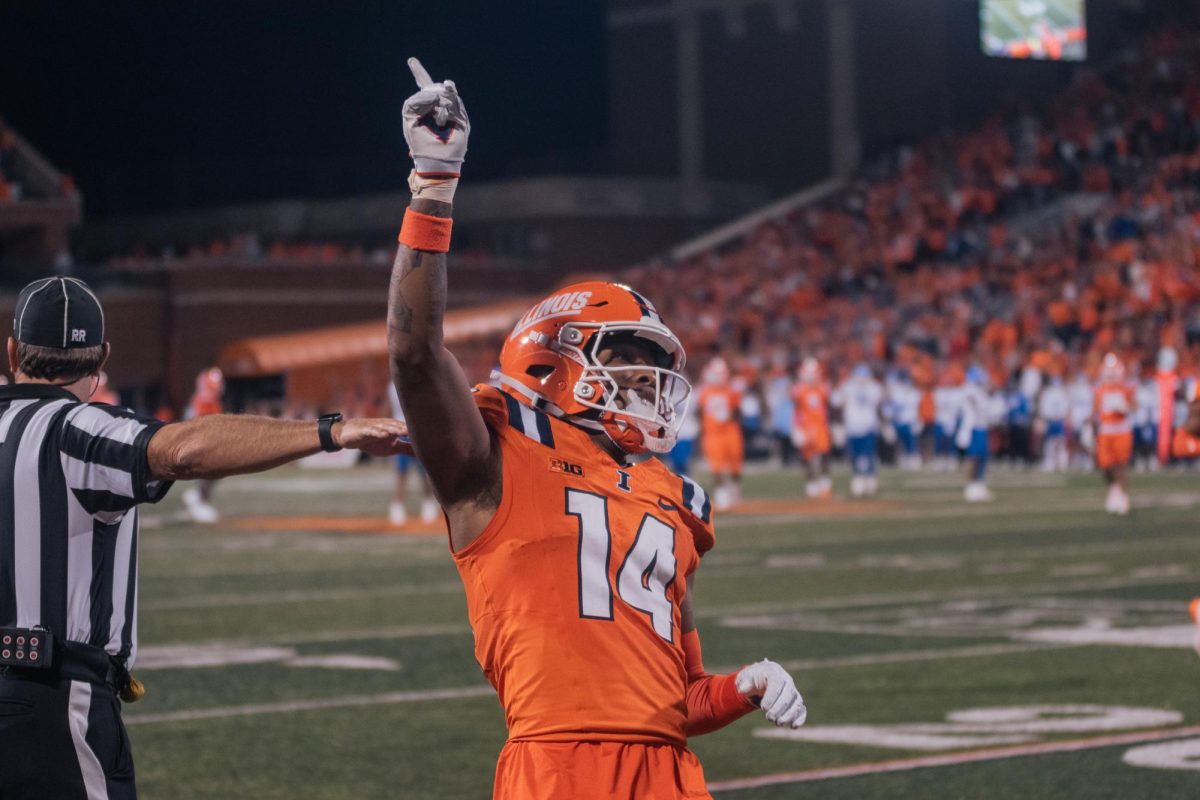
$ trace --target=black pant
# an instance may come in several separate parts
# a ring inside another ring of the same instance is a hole
[[[30,671],[0,677],[0,800],[89,800],[96,797],[111,800],[136,800],[134,769],[129,741],[120,714],[120,706],[113,687],[104,683],[70,679],[51,674],[43,675]]]

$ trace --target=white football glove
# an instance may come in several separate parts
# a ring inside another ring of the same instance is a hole
[[[434,82],[417,58],[409,58],[408,64],[420,90],[405,101],[402,112],[405,138],[415,165],[415,176],[420,179],[454,179],[459,176],[465,156],[470,129],[470,124],[463,104],[453,81]]]
[[[778,663],[766,659],[746,667],[737,673],[734,684],[743,696],[759,699],[757,703],[764,712],[767,720],[780,727],[796,729],[802,726],[806,720],[807,710],[790,674]]]

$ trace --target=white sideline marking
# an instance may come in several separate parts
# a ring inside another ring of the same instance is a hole
[[[344,708],[472,698],[495,695],[492,686],[471,686],[432,690],[405,691],[367,695],[354,695],[312,700],[257,704],[145,714],[126,715],[124,719],[126,725],[207,720],[304,711],[339,709]]]
[[[292,658],[284,662],[284,666],[298,668],[320,668],[393,671],[399,670],[399,664],[392,659],[384,657],[361,656],[345,654],[343,655],[313,656],[303,656]]]
[[[1200,735],[1200,726],[1193,726],[1063,741],[1003,747],[945,755],[940,755],[862,763],[838,767],[783,773],[708,783],[709,792],[730,791],[776,785],[793,784],[941,767],[1067,752],[1073,752],[1131,744],[1139,744]]]
[[[985,588],[950,589],[938,592],[922,591],[905,593],[850,595],[826,599],[792,602],[754,603],[696,609],[697,618],[708,618],[759,613],[765,614],[809,610],[846,609],[865,606],[883,606],[929,602],[945,602],[961,599],[991,599],[1011,597],[1023,598],[1033,595],[1061,595],[1082,592],[1177,583],[1183,582],[1174,576],[1115,578],[1091,581],[1058,581],[1051,583]]]
[[[964,561],[962,557],[943,555],[925,555],[917,556],[906,554],[873,555],[869,554],[859,557],[853,566],[868,568],[876,568],[899,569],[910,572],[935,571],[957,569],[961,567]]]
[[[339,669],[362,669],[394,671],[400,667],[393,659],[352,654],[300,656],[293,647],[235,646],[237,645],[196,645],[148,646],[139,651],[138,671],[204,668],[271,663],[277,663],[290,667],[309,667]]]
[[[979,570],[979,575],[999,575],[1018,574],[1031,571],[1033,568],[1031,564],[1023,562],[999,562],[981,566]]]
[[[931,649],[870,654],[822,659],[805,659],[783,662],[782,666],[789,670],[818,669],[832,667],[863,666],[947,659],[980,657],[1019,654],[1048,650],[1070,649],[1081,645],[1054,642],[1043,644],[1009,644],[987,645],[957,648]],[[735,667],[724,671],[733,671]]]
[[[352,475],[328,475],[281,478],[240,477],[222,482],[221,492],[290,494],[372,494],[392,490],[395,479],[391,473],[378,472]]]
[[[810,729],[806,727],[795,730],[773,729],[755,730],[754,735],[759,738],[770,738],[794,741],[874,747],[905,750],[919,750],[940,751],[961,749],[965,747],[979,747],[1022,743],[1030,740],[1030,735],[997,733],[971,734],[949,730],[921,730],[915,726],[894,726],[889,729],[881,726],[851,725],[836,726],[821,726]]]
[[[785,554],[768,556],[764,566],[768,569],[806,569],[823,568],[827,565],[825,556],[819,553],[799,553],[795,554]]]
[[[1102,574],[1112,571],[1110,565],[1101,563],[1077,563],[1058,566],[1053,568],[1049,574],[1053,577],[1077,577]]]
[[[777,615],[762,615],[742,617],[725,617],[720,622],[722,627],[735,628],[847,634],[888,637],[911,638],[918,635],[933,638],[959,639],[995,635],[989,632],[981,633],[973,631],[904,627],[893,622],[870,624],[790,617],[781,617]]]
[[[1193,647],[1197,631],[1196,625],[1171,625],[1122,628],[1094,628],[1090,627],[1056,628],[1042,628],[1021,632],[1015,632],[1009,635],[1023,640],[1040,642],[1079,645],[1095,645],[1176,649],[1189,649]]]
[[[1200,738],[1159,744],[1153,744],[1132,749],[1123,754],[1123,762],[1133,766],[1163,769],[1200,771]]]
[[[169,645],[165,646],[146,646],[139,649],[136,667],[141,671],[168,669],[216,667],[259,664],[283,661],[297,656],[296,650],[289,647],[240,647],[201,645]]]
[[[213,594],[173,598],[144,603],[140,606],[144,610],[171,610],[250,605],[285,604],[300,602],[350,600],[385,597],[453,593],[462,592],[462,582],[454,581],[421,586],[405,585],[368,588],[339,588],[315,590],[292,590],[257,593],[225,594]]]

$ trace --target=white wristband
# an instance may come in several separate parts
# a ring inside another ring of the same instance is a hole
[[[458,183],[458,178],[427,178],[419,176],[414,169],[409,176],[408,182],[413,198],[427,199],[452,204]]]

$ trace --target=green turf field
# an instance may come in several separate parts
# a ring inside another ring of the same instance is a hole
[[[694,743],[718,799],[763,800],[770,798],[1200,798],[1200,729],[1200,675],[1185,603],[1200,592],[1200,474],[1134,476],[1132,515],[1116,520],[1100,511],[1104,493],[1093,475],[996,474],[997,502],[985,507],[963,504],[958,475],[884,473],[877,502],[828,506],[818,517],[779,513],[717,519],[718,545],[698,572],[696,596],[707,666],[714,672],[767,656],[790,667],[810,707],[803,739],[778,738],[754,715]],[[140,668],[150,695],[126,712],[144,799],[216,798],[485,798],[504,731],[500,707],[474,662],[461,589],[441,537],[302,532],[235,531],[227,523],[204,529],[180,521],[178,487],[164,503],[145,510],[141,550]],[[249,515],[384,516],[390,474],[381,465],[343,473],[290,470],[222,483],[216,499],[228,519]],[[798,474],[775,472],[750,478],[748,497],[794,498],[801,483]],[[771,781],[753,788],[744,780],[763,776]]]

